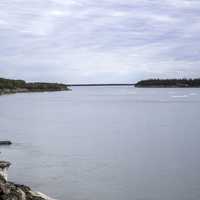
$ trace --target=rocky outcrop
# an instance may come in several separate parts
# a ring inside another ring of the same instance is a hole
[[[16,184],[11,182],[7,181],[7,172],[8,168],[10,165],[10,163],[5,161],[0,161],[0,172],[1,170],[0,177],[0,200],[55,200],[39,192],[33,192],[30,187],[23,185]]]
[[[6,161],[0,161],[0,174],[7,182],[8,171],[9,166],[10,168],[11,163]]]

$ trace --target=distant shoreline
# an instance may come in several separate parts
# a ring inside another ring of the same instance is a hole
[[[81,86],[79,87],[90,86],[88,87],[97,86],[134,86],[134,84],[67,84],[68,87]]]
[[[135,86],[135,87],[140,88],[200,88],[200,79],[149,79],[145,80],[142,80],[136,83]]]
[[[49,92],[62,91],[66,91],[70,90],[66,84],[54,83],[48,83],[36,82],[32,82],[28,83],[23,80],[17,80],[0,78],[0,95],[11,94],[17,93],[21,93],[40,92]]]
[[[127,86],[131,86],[137,88],[200,88],[200,78],[198,79],[148,79],[139,81],[136,83],[111,83],[107,84],[102,83],[98,84],[93,83],[91,84],[68,84],[56,83],[34,82],[26,82],[23,80],[16,80],[10,79],[0,78],[0,95],[19,93],[43,92],[50,92],[65,91],[72,90],[68,87],[108,87]]]
[[[0,96],[5,95],[15,94],[20,93],[37,93],[52,92],[57,92],[66,91],[70,91],[71,89],[55,90],[35,90],[19,89],[13,89],[15,90],[9,89],[0,89]]]

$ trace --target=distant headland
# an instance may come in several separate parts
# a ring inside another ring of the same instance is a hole
[[[200,78],[198,79],[152,79],[142,80],[136,83],[135,86],[135,87],[146,88],[167,88],[172,87],[183,88],[200,87]]]
[[[10,79],[0,78],[0,95],[5,94],[15,93],[28,92],[37,92],[54,91],[62,91],[69,90],[68,86],[66,84],[54,83],[33,82],[30,82],[28,83],[23,80],[16,80]]]

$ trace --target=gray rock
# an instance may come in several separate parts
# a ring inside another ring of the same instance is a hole
[[[11,164],[10,162],[4,161],[0,161],[0,200],[53,200],[53,199],[39,192],[33,192],[28,186],[22,185],[17,184],[10,182],[7,181],[7,173],[8,169]]]

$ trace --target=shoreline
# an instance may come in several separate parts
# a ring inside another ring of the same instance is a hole
[[[40,192],[36,192],[32,190],[29,186],[18,184],[8,181],[8,168],[10,167],[11,163],[7,161],[0,161],[0,200],[41,200],[56,200]]]
[[[185,78],[181,79],[150,79],[142,80],[138,81],[135,85],[135,87],[142,88],[175,88],[200,88],[200,78],[192,79],[188,79]]]
[[[0,89],[0,96],[5,95],[15,94],[20,93],[35,93],[50,92],[56,92],[67,91],[71,91],[71,89],[69,88],[65,89],[55,90],[36,90],[20,89]]]
[[[27,82],[23,80],[18,80],[10,79],[0,78],[0,95],[9,94],[20,93],[39,92],[45,92],[64,91],[68,91],[70,90],[68,86],[65,84],[59,83],[55,83],[37,82]]]
[[[200,88],[200,86],[193,87],[191,86],[184,87],[178,86],[133,86],[136,88],[156,88],[154,89],[159,88],[163,89],[172,88],[177,88],[186,89],[189,88],[187,89],[196,88],[196,89]]]

